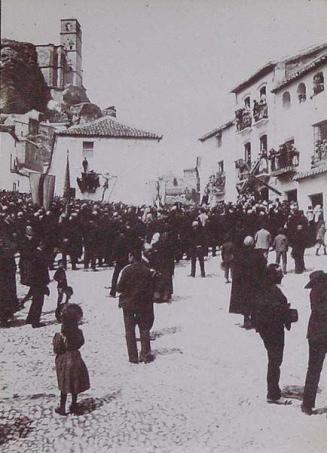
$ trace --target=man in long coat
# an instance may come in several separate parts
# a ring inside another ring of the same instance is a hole
[[[266,260],[261,252],[261,251],[254,249],[254,238],[248,235],[244,240],[243,246],[235,255],[233,270],[233,276],[229,312],[232,313],[244,315],[244,328],[251,328],[251,316],[258,299],[262,296],[262,282],[265,275],[266,267]]]
[[[40,319],[44,300],[44,296],[49,294],[48,285],[50,281],[48,269],[48,260],[44,250],[44,245],[40,244],[34,252],[32,252],[31,259],[30,280],[25,284],[29,284],[30,288],[29,292],[32,297],[32,301],[26,321],[26,324],[31,324],[33,328],[41,327]]]
[[[14,256],[15,249],[13,243],[0,231],[0,326],[6,326],[9,319],[18,308],[16,288],[16,266]]]
[[[327,351],[327,274],[323,271],[320,270],[312,272],[309,277],[311,279],[305,288],[310,288],[311,315],[309,321],[307,336],[309,347],[309,359],[303,398],[303,403],[301,407],[303,412],[309,415],[313,414],[320,376]]]

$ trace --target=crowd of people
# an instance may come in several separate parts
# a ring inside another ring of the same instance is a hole
[[[304,253],[306,248],[317,244],[316,255],[322,248],[326,255],[325,225],[321,206],[309,207],[306,212],[299,210],[297,203],[258,201],[252,196],[240,196],[236,203],[220,203],[215,208],[174,205],[169,207],[129,206],[122,203],[105,203],[55,198],[48,209],[34,205],[29,195],[3,191],[0,195],[0,321],[2,326],[9,326],[14,313],[28,300],[33,299],[26,320],[34,329],[43,325],[40,321],[45,294],[49,294],[50,270],[56,269],[55,277],[58,293],[57,319],[62,321],[73,289],[68,286],[65,271],[69,264],[74,271],[82,267],[96,272],[100,266],[114,266],[110,288],[110,297],[120,293],[120,305],[123,309],[127,347],[130,363],[148,362],[152,360],[149,333],[154,320],[153,302],[168,302],[172,299],[174,267],[182,259],[190,260],[190,277],[196,277],[196,261],[199,262],[201,278],[205,278],[205,259],[210,249],[213,257],[220,248],[226,283],[232,282],[230,312],[243,314],[245,328],[255,327],[261,335],[268,354],[268,402],[281,401],[281,394],[278,384],[284,345],[284,327],[291,328],[290,308],[285,297],[277,286],[287,271],[287,253],[290,246],[296,274],[305,271]],[[315,388],[318,371],[309,366],[307,381],[310,394],[303,407],[308,414],[314,406]],[[16,280],[17,270],[22,285],[29,288],[23,300],[17,299]],[[323,347],[310,346],[310,357],[318,357],[322,367]],[[58,413],[65,413],[67,389],[62,386],[61,408]],[[276,254],[276,264],[267,267],[267,256],[272,249]],[[141,355],[137,350],[135,330],[138,324],[141,338]],[[327,312],[325,297],[319,300],[319,309]],[[55,346],[56,351],[63,350],[60,337]],[[276,317],[271,307],[266,311],[266,306],[277,306]],[[73,400],[73,407],[76,402],[77,390]],[[85,388],[89,385],[85,376]],[[282,260],[282,271],[278,266]],[[78,348],[84,343],[80,339]]]

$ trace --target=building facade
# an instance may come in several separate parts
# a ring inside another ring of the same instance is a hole
[[[151,190],[147,182],[158,177],[160,170],[160,148],[158,144],[162,137],[156,134],[127,126],[120,123],[111,116],[106,116],[85,124],[71,127],[66,130],[56,133],[54,147],[48,174],[55,176],[55,194],[61,196],[65,194],[67,178],[67,164],[69,168],[69,183],[71,195],[79,199],[103,201],[123,202],[137,205],[145,203],[150,204],[152,195]]]
[[[325,150],[327,141],[327,101],[325,88],[327,60],[327,44],[322,44],[280,61],[270,62],[235,87],[232,92],[235,96],[235,118],[233,127],[216,129],[200,138],[201,143],[211,142],[210,163],[211,168],[220,162],[222,155],[229,156],[229,161],[235,163],[235,169],[225,166],[226,180],[230,179],[237,190],[226,190],[219,200],[235,201],[237,194],[249,187],[249,180],[263,199],[281,198],[291,201],[298,201],[303,209],[312,204],[326,204]],[[230,139],[224,142],[224,136],[228,137],[226,129]]]

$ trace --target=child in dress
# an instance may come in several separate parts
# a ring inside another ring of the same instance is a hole
[[[61,415],[66,415],[66,408],[67,394],[72,394],[72,402],[70,408],[70,413],[76,414],[78,412],[77,399],[78,394],[87,390],[90,388],[89,377],[87,368],[78,349],[84,344],[84,339],[82,331],[78,328],[78,324],[82,318],[83,314],[82,309],[76,304],[69,304],[64,307],[61,315],[62,321],[62,325],[61,332],[56,333],[53,339],[53,346],[56,357],[55,361],[56,365],[56,371],[59,390],[61,391],[59,407],[55,409],[55,412]]]

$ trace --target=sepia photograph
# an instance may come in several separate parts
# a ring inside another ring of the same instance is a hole
[[[1,20],[0,99],[0,452],[16,453],[326,453],[327,447],[327,264],[327,0],[0,0]]]

